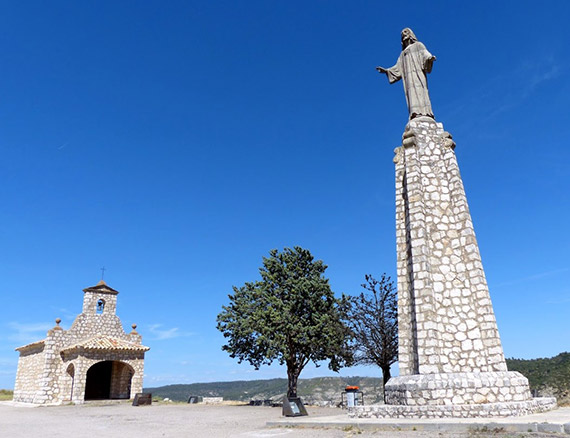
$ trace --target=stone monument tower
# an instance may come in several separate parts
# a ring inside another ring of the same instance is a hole
[[[386,74],[390,82],[403,80],[410,118],[403,135],[402,145],[395,150],[396,182],[396,214],[399,348],[399,376],[391,379],[386,386],[386,405],[353,408],[349,415],[361,417],[449,417],[522,415],[554,408],[557,402],[552,398],[532,398],[526,377],[517,372],[509,372],[507,368],[468,206],[454,150],[455,144],[451,136],[434,118],[428,94],[426,74],[430,72],[435,59],[408,28],[402,31],[402,52],[395,67],[387,69],[378,66],[377,71]]]

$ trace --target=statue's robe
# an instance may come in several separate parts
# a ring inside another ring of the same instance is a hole
[[[422,115],[434,117],[428,93],[427,80],[426,74],[431,72],[433,64],[434,57],[421,42],[417,41],[407,46],[401,53],[395,66],[387,69],[387,75],[390,83],[394,83],[403,78],[403,84],[410,117],[411,119],[417,116]]]

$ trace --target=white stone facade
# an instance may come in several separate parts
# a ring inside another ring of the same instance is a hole
[[[409,122],[403,135],[402,145],[395,150],[396,182],[396,216],[399,352],[399,377],[391,378],[385,389],[387,405],[375,407],[357,407],[350,411],[350,416],[361,417],[373,416],[416,417],[507,416],[551,409],[556,406],[555,399],[532,399],[527,378],[507,369],[477,242],[454,150],[455,146],[450,134],[444,131],[442,124],[429,117],[418,117]]]
[[[82,403],[87,399],[110,398],[133,398],[136,392],[142,392],[144,365],[144,353],[150,349],[141,344],[142,338],[136,331],[134,325],[131,333],[125,332],[119,319],[116,314],[117,292],[102,281],[97,285],[84,290],[83,312],[77,317],[69,330],[62,330],[57,319],[55,328],[48,331],[45,339],[16,349],[20,354],[14,392],[14,401],[41,404],[59,404],[67,402]]]

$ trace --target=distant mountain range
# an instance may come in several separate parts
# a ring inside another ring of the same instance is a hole
[[[151,392],[155,397],[168,398],[174,401],[187,401],[190,396],[222,397],[226,400],[233,400],[247,402],[254,400],[266,400],[281,401],[287,390],[287,379],[271,379],[265,380],[180,384],[151,388],[145,388],[145,392]],[[565,352],[554,357],[528,360],[518,359],[507,359],[507,365],[509,370],[522,372],[529,380],[530,386],[535,396],[553,396],[557,398],[560,405],[570,405],[570,353]],[[365,404],[381,403],[383,399],[382,378],[360,377],[320,377],[322,378],[299,379],[298,395],[308,404],[336,406],[341,400],[341,394],[346,386],[359,386],[363,392]]]

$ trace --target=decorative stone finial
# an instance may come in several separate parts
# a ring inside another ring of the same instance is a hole
[[[455,141],[453,141],[452,136],[449,132],[444,132],[442,135],[443,140],[443,144],[444,146],[453,150],[454,150],[456,145]]]
[[[409,130],[407,129],[404,133],[402,137],[402,144],[404,148],[410,147],[416,144],[416,135],[414,131],[410,129]]]
[[[394,149],[394,153],[395,155],[393,159],[394,164],[395,163],[398,163],[400,160],[402,156],[402,151],[403,147],[398,147]]]
[[[137,324],[132,324],[132,333],[138,333],[136,332]]]
[[[57,330],[62,330],[62,328],[58,325],[61,323],[61,319],[59,318],[56,318],[55,320],[56,324],[57,325],[53,328]]]

